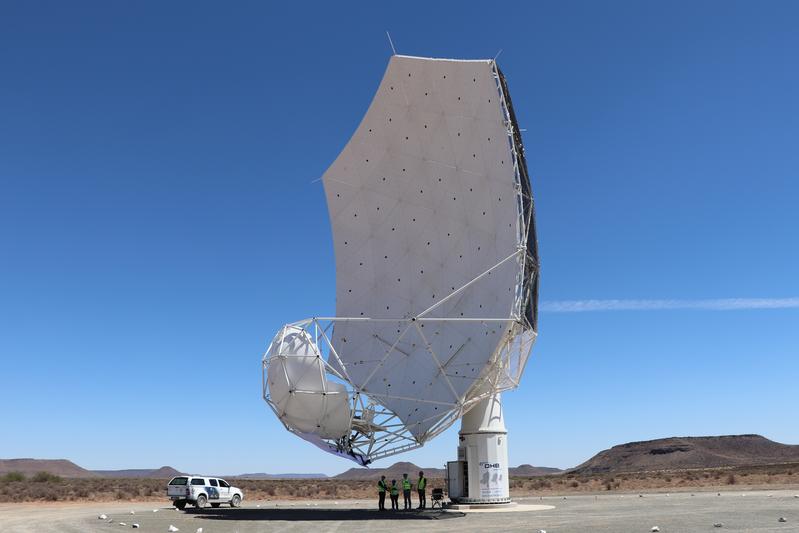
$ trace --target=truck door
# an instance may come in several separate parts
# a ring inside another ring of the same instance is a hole
[[[206,487],[208,493],[208,497],[209,501],[214,503],[220,501],[220,492],[218,487],[218,483],[216,479],[210,478],[209,480],[210,486]]]
[[[229,484],[225,481],[221,479],[218,480],[219,488],[219,495],[221,501],[229,501],[232,496],[230,493],[230,488]]]

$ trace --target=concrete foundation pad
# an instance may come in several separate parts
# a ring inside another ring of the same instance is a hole
[[[453,504],[445,507],[445,511],[464,513],[493,513],[520,512],[529,512],[550,510],[555,508],[555,506],[549,505],[527,504],[519,504],[515,502],[501,504]]]

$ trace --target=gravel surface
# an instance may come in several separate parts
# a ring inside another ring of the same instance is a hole
[[[799,532],[799,498],[795,498],[796,491],[775,490],[748,492],[706,492],[670,494],[633,494],[587,495],[519,499],[520,503],[554,505],[554,509],[528,512],[458,513],[422,512],[378,513],[372,501],[247,502],[239,509],[226,508],[178,511],[166,506],[164,501],[131,504],[85,503],[64,504],[38,503],[0,505],[0,531],[17,533],[76,532],[106,532],[127,530],[137,523],[141,532],[167,532],[171,524],[181,532],[195,533],[199,527],[203,533],[240,533],[290,531],[323,531],[370,532],[400,528],[412,528],[423,531],[532,531],[545,530],[549,533],[585,532],[649,532],[656,526],[662,533],[712,531]],[[97,518],[100,514],[108,515],[104,521]]]

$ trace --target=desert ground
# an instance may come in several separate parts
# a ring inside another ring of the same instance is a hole
[[[799,463],[723,468],[715,468],[585,475],[566,473],[554,475],[510,478],[511,494],[513,498],[583,494],[654,492],[675,492],[699,490],[731,490],[778,489],[799,490]],[[0,476],[0,502],[10,502],[153,501],[165,494],[167,479],[117,478],[113,479],[93,478],[64,478],[44,473],[31,476],[13,475]],[[230,483],[243,489],[248,500],[285,501],[313,499],[321,501],[371,499],[374,495],[377,477],[367,480],[317,479],[252,480],[229,478]],[[429,489],[445,486],[443,478],[429,479]]]
[[[374,480],[308,479],[280,480],[229,480],[246,491],[243,507],[176,511],[165,497],[167,479],[143,479],[64,478],[44,473],[28,476],[7,473],[0,484],[0,532],[38,533],[43,532],[108,532],[131,528],[135,522],[141,531],[166,532],[171,524],[183,532],[195,533],[201,527],[203,533],[226,532],[235,533],[285,531],[370,531],[403,527],[423,528],[427,531],[473,531],[486,530],[568,532],[647,532],[657,525],[661,532],[726,531],[799,531],[799,464],[586,475],[571,473],[511,478],[511,496],[521,504],[515,511],[472,513],[429,511],[423,512],[377,513]],[[524,505],[549,505],[553,509],[519,512]],[[430,488],[443,487],[444,479],[430,479]]]
[[[799,494],[793,490],[727,491],[625,494],[615,493],[519,498],[520,504],[550,505],[555,508],[538,511],[470,513],[430,511],[420,512],[378,513],[372,500],[328,500],[248,501],[239,509],[228,508],[176,511],[161,499],[150,502],[54,502],[0,504],[0,531],[18,533],[71,533],[122,531],[139,523],[139,531],[166,532],[171,525],[183,532],[230,533],[326,531],[368,532],[401,528],[429,531],[534,531],[545,530],[549,533],[590,532],[649,532],[656,526],[662,532],[742,531],[753,532],[790,532],[799,530]],[[97,518],[105,513],[106,519]]]

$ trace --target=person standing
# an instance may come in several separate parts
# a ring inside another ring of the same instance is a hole
[[[419,476],[417,483],[417,491],[419,500],[419,504],[418,509],[426,509],[426,488],[427,480],[424,476],[424,472],[420,471]]]
[[[409,479],[407,473],[403,473],[402,486],[403,493],[404,499],[404,510],[412,510],[411,491],[411,483]]]
[[[385,510],[385,500],[387,487],[384,474],[378,482],[378,486],[379,508],[380,512]]]
[[[392,510],[399,510],[398,503],[399,490],[397,485],[397,481],[395,479],[391,481],[390,495]]]

